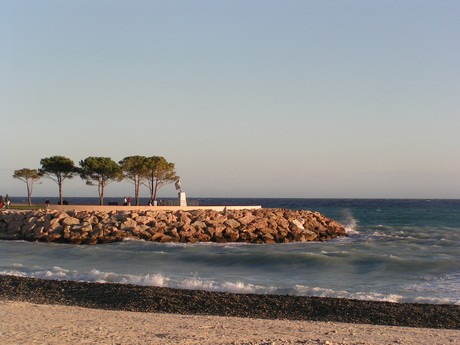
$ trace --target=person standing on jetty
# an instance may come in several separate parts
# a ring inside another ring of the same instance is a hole
[[[128,196],[127,201],[127,206],[131,206],[131,196]]]
[[[8,194],[6,194],[5,199],[5,206],[8,210],[11,202]]]
[[[4,200],[2,195],[0,195],[0,208],[3,208],[4,204]]]

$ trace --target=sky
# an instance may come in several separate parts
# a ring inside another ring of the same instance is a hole
[[[0,0],[0,194],[27,195],[25,184],[12,178],[15,169],[40,167],[41,158],[60,155],[71,158],[76,163],[90,156],[110,157],[117,162],[130,155],[161,156],[174,163],[188,197],[381,198],[460,198],[460,0],[282,0],[230,0],[224,1],[156,0],[44,0],[38,1]],[[77,177],[64,183],[63,196],[97,196],[97,188],[88,186]],[[58,187],[53,181],[44,179],[34,186],[33,196],[58,196]],[[133,194],[133,186],[126,181],[107,185],[106,196]],[[174,185],[160,189],[160,197],[175,196]],[[140,195],[148,196],[146,187]]]

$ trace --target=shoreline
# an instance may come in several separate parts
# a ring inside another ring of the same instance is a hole
[[[160,287],[123,284],[49,280],[34,278],[2,275],[0,279],[0,300],[38,304],[71,306],[105,310],[190,315],[240,317],[255,319],[313,321],[425,328],[449,329],[460,330],[460,306],[454,305],[399,303],[319,297],[307,297],[301,296],[241,294],[222,292],[213,292],[201,290],[186,290]]]

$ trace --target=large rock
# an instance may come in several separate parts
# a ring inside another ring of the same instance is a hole
[[[302,210],[268,209],[258,209],[256,210],[228,210],[221,212],[210,210],[180,211],[126,211],[112,211],[108,212],[94,211],[72,211],[64,212],[43,210],[31,211],[22,211],[0,210],[0,239],[24,239],[34,241],[63,242],[81,244],[110,243],[132,237],[144,240],[162,242],[214,242],[283,243],[295,241],[322,241],[346,235],[344,226],[316,212]]]
[[[80,220],[78,218],[70,217],[65,217],[62,221],[61,225],[62,224],[64,226],[70,226],[80,224]]]

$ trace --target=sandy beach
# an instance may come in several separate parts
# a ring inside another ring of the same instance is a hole
[[[44,305],[13,301],[0,301],[0,336],[3,344],[178,344],[359,344],[458,344],[460,340],[460,330],[418,328],[323,322],[255,319],[251,318],[188,315],[118,311],[54,305]]]
[[[265,295],[248,295],[116,284],[59,281],[10,276],[0,276],[0,338],[2,344],[230,344],[452,344],[460,344],[460,307],[455,305],[402,304],[339,299]]]

